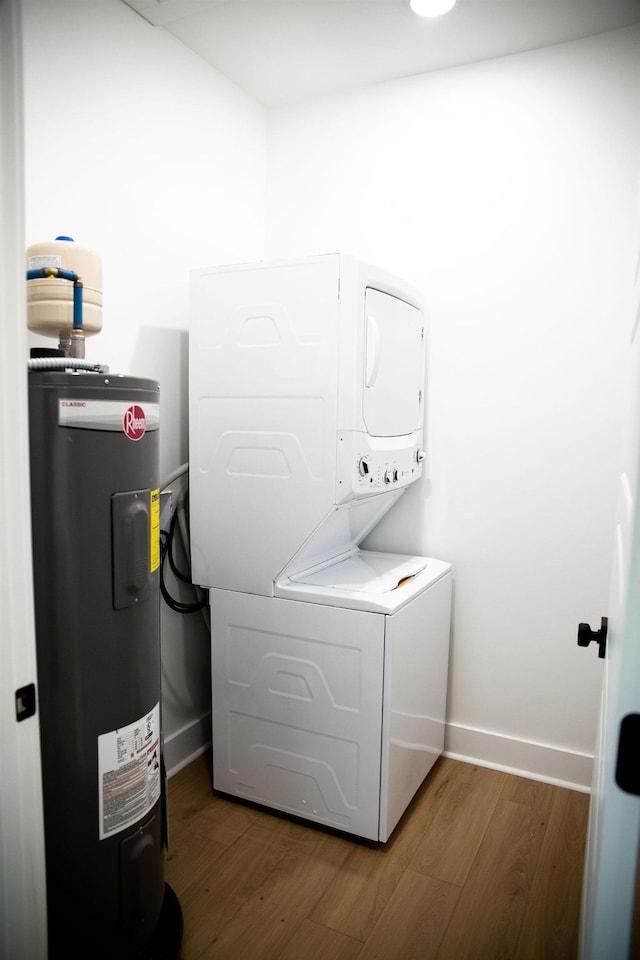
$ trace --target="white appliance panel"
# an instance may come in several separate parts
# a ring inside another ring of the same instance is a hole
[[[386,653],[380,823],[380,841],[386,841],[399,821],[407,806],[442,752],[444,746],[452,580],[450,572],[386,619],[385,649]]]
[[[451,577],[449,572],[392,614],[374,613],[320,604],[244,595],[229,591],[212,590],[213,785],[216,790],[376,841],[386,841],[443,748],[447,676]]]
[[[312,530],[321,523],[334,502],[336,445],[335,434],[337,391],[337,282],[331,261],[321,258],[268,268],[261,264],[197,272],[193,285],[193,320],[190,341],[190,489],[192,525],[191,546],[194,583],[270,594],[276,576]]]
[[[399,281],[351,258],[335,254],[299,260],[237,265],[193,272],[190,347],[190,470],[192,574],[196,583],[272,596],[274,581],[313,537],[312,552],[321,546],[333,557],[349,549],[349,543],[331,541],[338,527],[332,518],[335,507],[366,498],[377,499],[381,506],[352,513],[364,526],[355,534],[358,543],[371,528],[370,517],[382,515],[407,485],[421,478],[422,464],[417,452],[423,444],[421,386],[415,381],[424,375],[424,341],[415,333],[422,325],[419,299]],[[375,308],[380,340],[371,358],[370,385],[365,388],[365,298]],[[373,436],[366,428],[363,409],[365,392],[373,427],[386,431],[401,430],[401,435]],[[399,380],[396,391],[388,390],[393,379]],[[321,532],[326,523],[332,534]]]
[[[363,416],[367,434],[378,437],[393,437],[413,434],[423,424],[423,399],[425,372],[424,359],[424,328],[422,312],[414,306],[396,297],[368,287],[365,293],[365,326],[366,332],[364,388],[363,393]]]
[[[212,592],[212,669],[214,789],[376,840],[378,833],[384,639],[384,618],[375,614],[216,590]]]

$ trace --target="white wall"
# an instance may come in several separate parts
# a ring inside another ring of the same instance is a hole
[[[104,287],[103,333],[87,343],[87,356],[107,363],[112,371],[157,379],[161,386],[161,476],[188,459],[187,384],[188,279],[191,268],[263,255],[266,112],[161,29],[156,29],[117,0],[92,0],[88,2],[26,0],[24,18],[26,191],[26,244],[65,234],[98,251],[103,259]],[[180,763],[209,733],[208,637],[199,616],[181,617],[162,606],[163,714],[168,765]],[[46,344],[45,339],[32,336],[32,343]]]
[[[426,293],[430,306],[432,351],[430,371],[431,459],[422,549],[455,565],[455,608],[450,671],[448,751],[581,786],[589,783],[602,673],[594,648],[579,650],[575,638],[579,620],[598,626],[606,612],[617,481],[623,359],[631,307],[633,205],[640,143],[640,30],[633,28],[570,44],[367,89],[270,113],[267,253],[273,257],[340,250],[357,254],[406,277]],[[396,550],[416,536],[406,515],[390,516],[371,542]]]

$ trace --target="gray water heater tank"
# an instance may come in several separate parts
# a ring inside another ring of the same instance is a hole
[[[41,736],[50,958],[168,958],[178,956],[183,919],[177,899],[164,880],[164,844],[166,836],[166,781],[162,760],[159,619],[159,387],[154,381],[96,373],[43,371],[29,372],[30,441],[33,551],[38,675],[38,706]]]

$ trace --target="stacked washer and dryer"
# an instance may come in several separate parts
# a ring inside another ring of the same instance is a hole
[[[288,261],[264,262],[195,271],[192,278],[190,350],[190,494],[192,581],[211,589],[213,737],[213,785],[215,790],[376,841],[386,841],[443,749],[452,582],[451,565],[440,560],[360,549],[362,541],[423,473],[426,326],[422,297],[405,283],[354,258],[335,254]]]

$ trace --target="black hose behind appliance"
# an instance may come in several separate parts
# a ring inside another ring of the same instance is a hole
[[[166,780],[162,755],[159,620],[159,388],[156,382],[101,372],[35,369],[29,375],[31,483],[39,713],[41,737],[47,876],[49,956],[101,960],[173,960],[179,953],[183,917],[176,897],[164,880],[164,846],[166,838]]]

